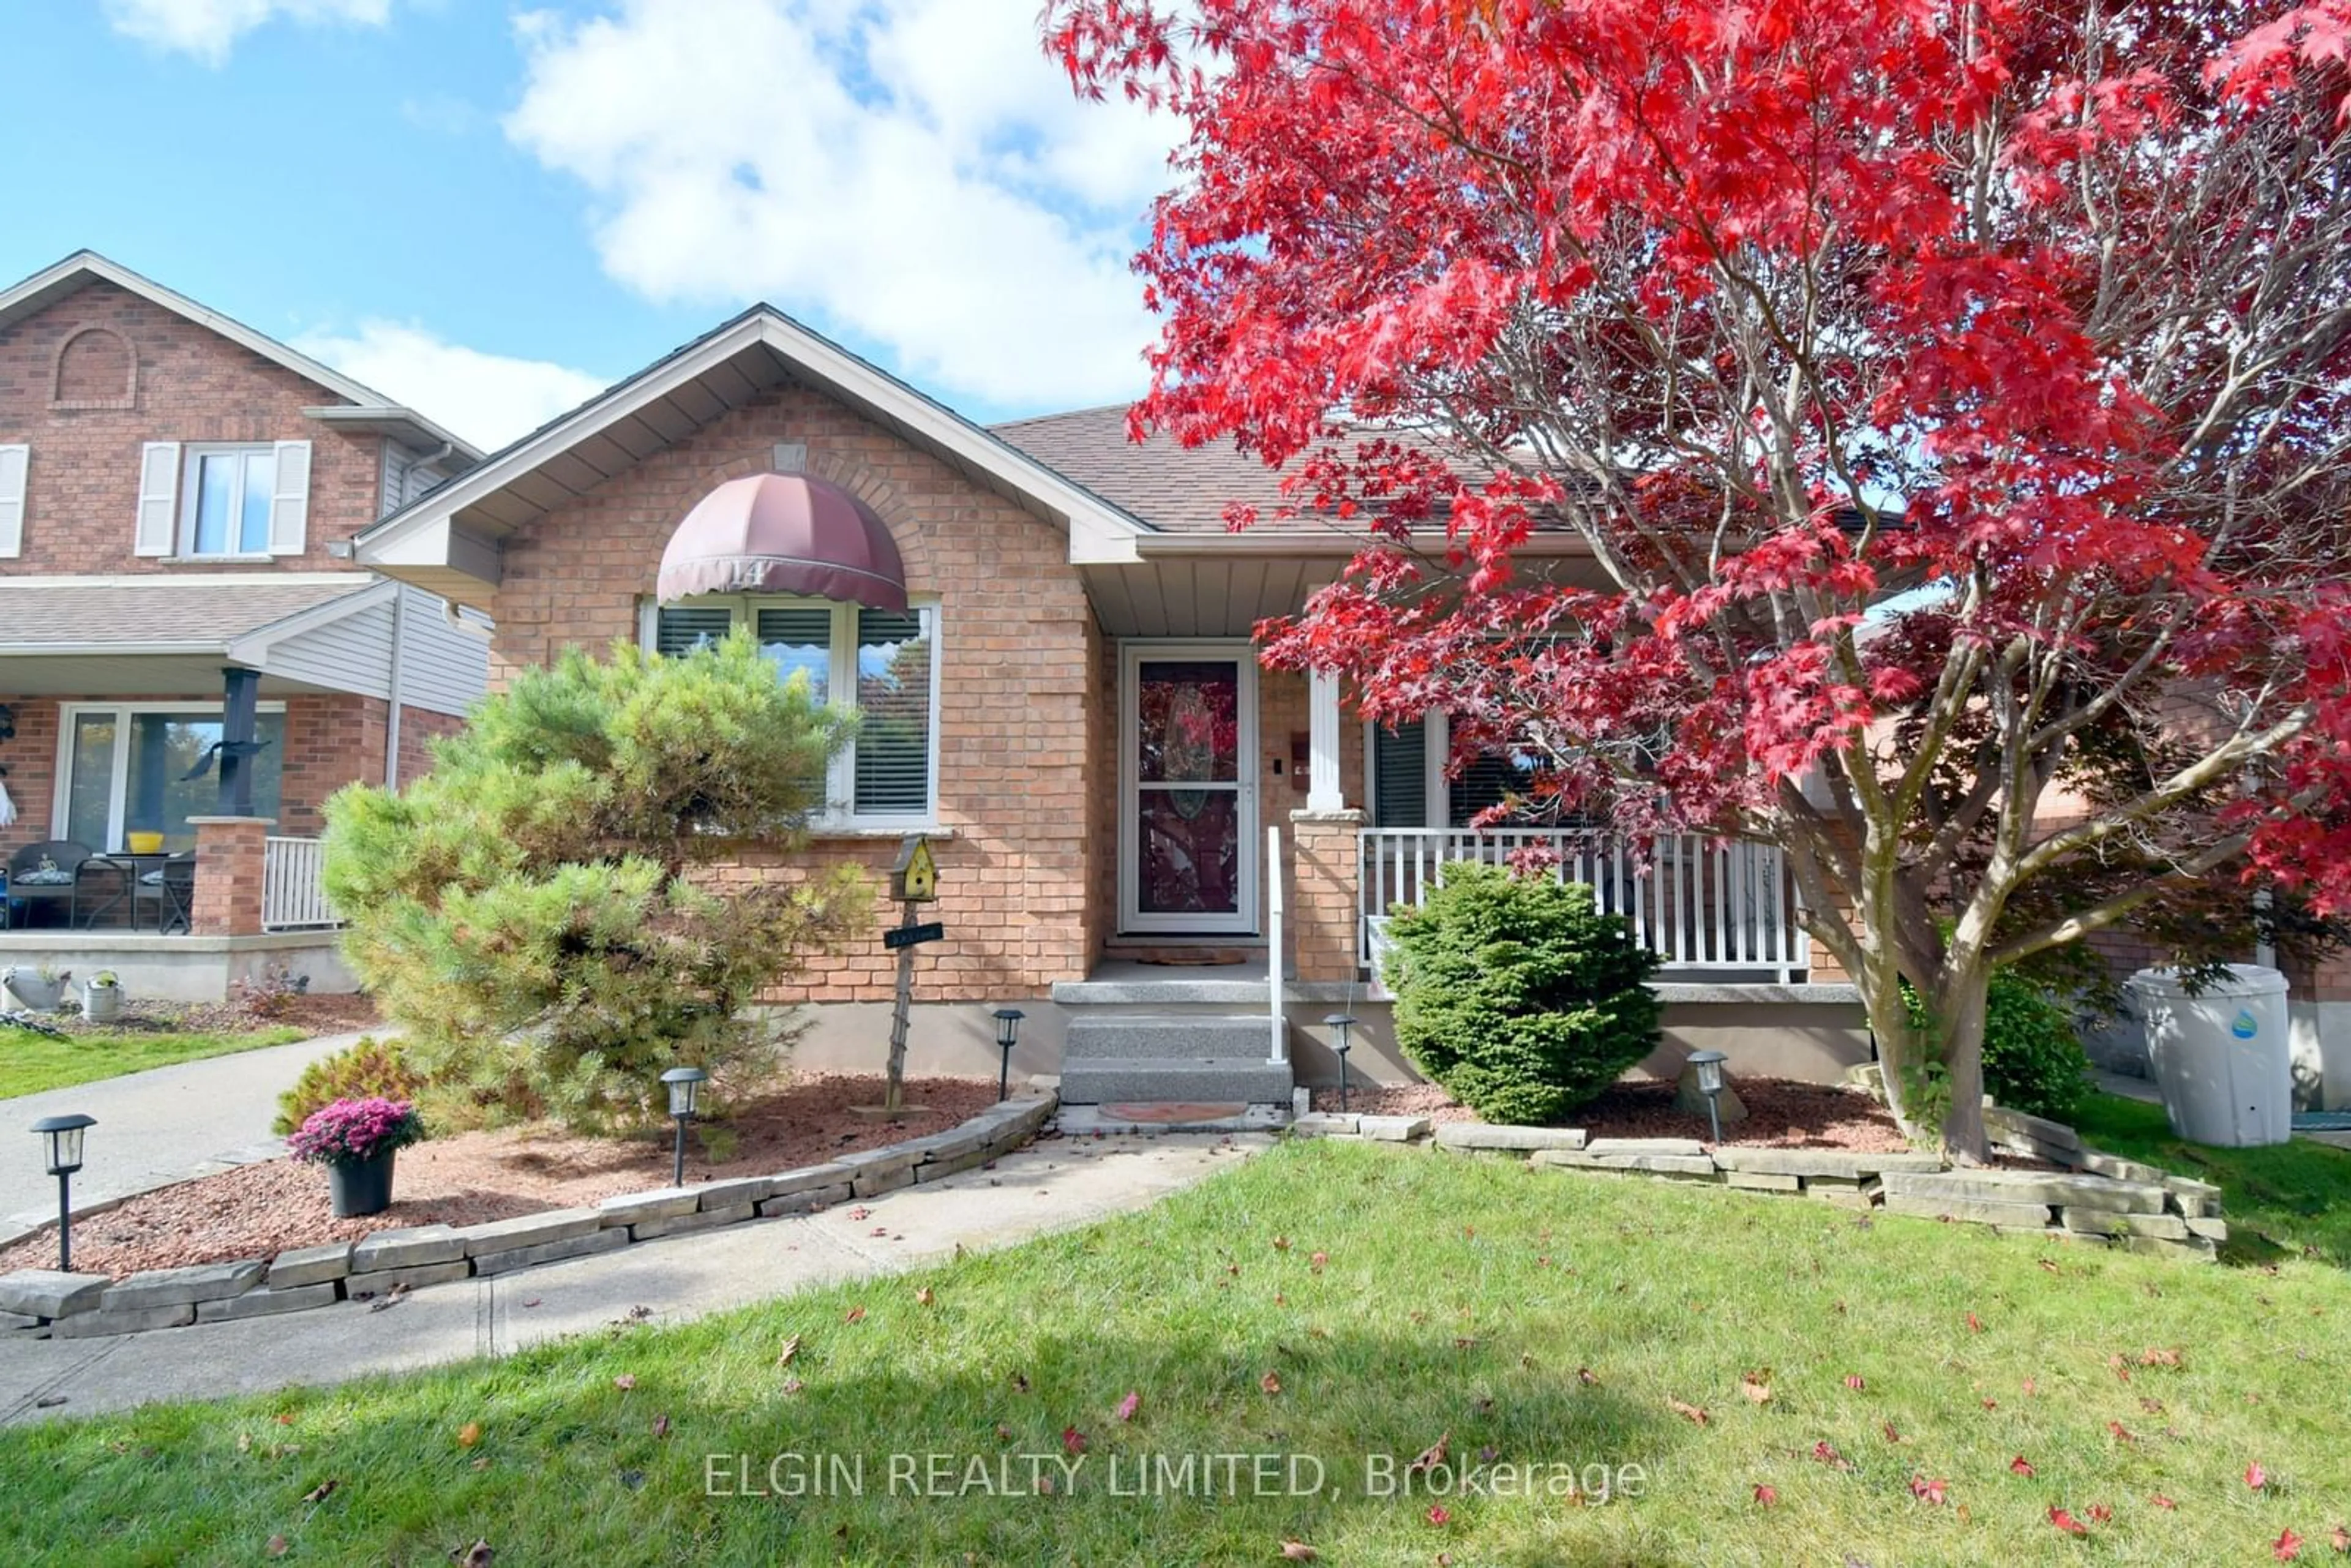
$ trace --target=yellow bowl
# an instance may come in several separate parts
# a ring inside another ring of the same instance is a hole
[[[131,831],[126,834],[126,845],[130,852],[146,854],[160,852],[163,846],[164,835],[158,831]]]

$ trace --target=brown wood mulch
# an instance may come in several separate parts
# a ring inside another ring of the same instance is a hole
[[[343,1220],[331,1217],[325,1170],[280,1157],[160,1189],[74,1226],[74,1268],[119,1277],[137,1270],[268,1256],[287,1249],[360,1238],[378,1230],[436,1223],[462,1226],[590,1203],[616,1194],[666,1186],[672,1176],[672,1145],[667,1135],[630,1139],[585,1139],[543,1126],[463,1134],[411,1146],[397,1156],[393,1206],[382,1215]],[[720,1161],[688,1136],[688,1182],[778,1173],[856,1151],[914,1138],[956,1125],[997,1101],[993,1080],[925,1079],[907,1082],[907,1103],[925,1110],[894,1122],[857,1119],[848,1107],[878,1103],[883,1086],[880,1077],[812,1074],[745,1104],[725,1125],[737,1141]],[[0,1251],[0,1270],[55,1267],[56,1239],[49,1228]]]

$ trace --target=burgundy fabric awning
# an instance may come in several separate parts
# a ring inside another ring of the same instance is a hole
[[[769,473],[741,477],[723,483],[692,508],[677,527],[664,553],[656,583],[662,603],[701,594],[761,592],[799,594],[853,602],[872,608],[904,611],[908,605],[902,559],[885,526],[870,507],[836,486],[803,475]]]

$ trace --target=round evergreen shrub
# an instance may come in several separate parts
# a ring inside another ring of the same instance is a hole
[[[1525,874],[1466,862],[1447,866],[1422,907],[1398,909],[1387,927],[1394,944],[1383,974],[1394,995],[1397,1045],[1418,1070],[1489,1123],[1525,1124],[1549,1124],[1592,1099],[1656,1047],[1659,1004],[1646,983],[1659,961],[1635,940],[1628,920],[1598,911],[1591,887],[1560,881],[1547,872]]]
[[[2073,1011],[2064,1002],[2025,976],[2005,967],[1993,970],[1987,989],[1982,1059],[1984,1090],[2002,1107],[2058,1121],[2071,1121],[2086,1093],[2090,1063],[2079,1040]],[[1925,1029],[1928,1023],[1917,993],[1905,982],[1904,994],[1915,1027]]]

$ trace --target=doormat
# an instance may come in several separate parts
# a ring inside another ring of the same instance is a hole
[[[1247,955],[1236,950],[1173,948],[1147,950],[1134,955],[1134,960],[1141,964],[1163,967],[1220,967],[1238,966],[1248,961]]]
[[[1100,1110],[1103,1116],[1119,1121],[1153,1124],[1207,1122],[1241,1117],[1249,1108],[1243,1103],[1150,1102],[1101,1105]]]

